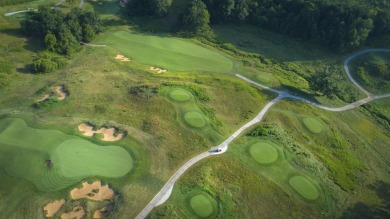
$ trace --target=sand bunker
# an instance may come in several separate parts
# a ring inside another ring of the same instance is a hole
[[[118,54],[115,58],[122,61],[132,61],[130,59],[122,55]]]
[[[49,218],[54,216],[64,204],[65,202],[65,200],[63,199],[59,200],[57,200],[53,202],[46,205],[43,209],[45,212],[46,210],[46,214],[45,216]]]
[[[37,102],[41,102],[49,98],[51,96],[49,94],[45,94],[42,98],[38,99]]]
[[[57,99],[60,100],[64,100],[66,97],[66,92],[64,90],[64,86],[62,85],[60,86],[58,86],[54,87],[54,90],[57,95]]]
[[[165,69],[163,69],[155,67],[150,67],[149,70],[156,71],[158,73],[163,73],[168,71]]]
[[[83,218],[85,215],[85,211],[81,206],[77,206],[76,208],[75,206],[71,212],[64,213],[61,215],[61,219],[75,219],[73,218],[79,219]]]
[[[107,217],[110,212],[112,211],[114,206],[111,204],[110,204],[105,207],[101,209],[94,212],[93,218],[100,218]]]
[[[50,97],[55,95],[56,96],[58,100],[64,100],[67,96],[67,94],[64,89],[65,89],[65,86],[63,85],[59,85],[57,86],[51,87],[49,91],[41,98],[35,101],[38,102],[42,102],[46,100]]]
[[[99,130],[95,131],[94,131],[92,126],[91,126],[87,124],[83,123],[78,126],[79,131],[84,132],[85,137],[86,136],[92,136],[96,133],[97,134],[102,134],[103,136],[103,140],[106,141],[117,141],[123,138],[125,134],[121,133],[116,136],[115,137],[116,131],[116,129],[114,128],[100,128]]]
[[[86,198],[97,201],[110,200],[113,198],[114,194],[113,190],[108,187],[108,185],[103,186],[101,185],[101,181],[97,181],[90,184],[88,182],[84,182],[82,188],[76,188],[72,190],[71,190],[70,194],[72,199],[77,199]]]

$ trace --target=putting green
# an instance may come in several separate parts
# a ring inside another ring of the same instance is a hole
[[[308,180],[304,177],[300,176],[293,176],[289,181],[289,183],[296,192],[306,199],[310,200],[314,200],[318,198],[319,196],[319,194],[315,186]]]
[[[115,178],[123,176],[129,172],[133,166],[133,160],[129,153],[121,147],[117,146],[100,146],[78,137],[65,134],[59,131],[52,130],[36,129],[28,127],[24,121],[20,119],[9,118],[0,120],[0,152],[1,156],[0,165],[5,169],[8,174],[28,180],[34,183],[41,191],[53,191],[65,188],[89,176],[99,176]]]
[[[206,217],[210,216],[213,212],[213,208],[212,204],[208,198],[204,195],[197,195],[193,197],[192,197],[190,201],[190,205],[193,210],[198,216],[202,217]]]
[[[201,128],[205,126],[206,125],[206,121],[204,117],[201,113],[195,111],[191,111],[186,113],[185,112],[184,119],[188,125],[189,125],[196,128]]]
[[[124,55],[144,64],[155,66],[174,71],[197,71],[218,72],[223,73],[230,72],[233,66],[233,62],[228,58],[214,51],[195,44],[185,40],[169,37],[134,34],[127,31],[116,31],[101,36],[99,43],[107,44]]]
[[[321,123],[317,120],[313,118],[309,117],[303,119],[303,122],[307,129],[313,133],[315,133],[317,134],[322,132],[323,130]]]
[[[169,93],[169,97],[174,100],[178,102],[185,102],[190,100],[192,96],[193,95],[186,90],[182,89],[176,89],[170,92]]]
[[[264,164],[268,164],[273,162],[277,160],[278,156],[278,152],[276,148],[275,148],[271,145],[265,142],[260,142],[253,144],[250,148],[250,153],[253,159],[259,163]]]
[[[270,81],[270,78],[268,76],[264,75],[258,75],[256,78],[261,82],[266,83]]]

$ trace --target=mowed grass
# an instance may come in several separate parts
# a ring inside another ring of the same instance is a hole
[[[174,100],[179,102],[183,102],[188,101],[191,99],[192,95],[192,93],[191,95],[188,91],[181,89],[178,89],[174,90],[169,93],[169,97]]]
[[[207,217],[213,213],[213,208],[212,204],[209,200],[209,198],[202,194],[201,195],[197,195],[191,198],[190,203],[190,205],[193,210],[198,216],[203,217]]]
[[[303,119],[303,123],[308,130],[313,133],[317,134],[322,132],[323,130],[323,128],[320,122],[314,118],[308,117]]]
[[[230,72],[233,66],[233,62],[228,58],[216,52],[191,42],[176,38],[152,35],[137,34],[126,31],[115,31],[104,34],[99,38],[98,42],[108,45],[127,56],[143,64],[162,68],[173,71],[201,71],[223,73]]]
[[[264,164],[268,164],[273,162],[277,160],[278,156],[278,152],[274,147],[269,144],[265,142],[256,142],[258,143],[254,143],[250,148],[250,153],[253,159],[259,163]]]
[[[184,119],[188,125],[192,126],[190,127],[200,128],[204,127],[207,124],[205,119],[204,117],[201,113],[194,111],[190,112],[188,112],[184,114]]]
[[[0,165],[3,166],[7,173],[27,180],[35,184],[40,191],[56,191],[67,187],[89,176],[99,176],[115,178],[126,175],[131,169],[133,165],[133,160],[129,153],[123,148],[116,146],[100,146],[75,136],[67,135],[59,131],[36,129],[28,127],[24,121],[20,119],[10,118],[0,120],[0,139],[1,155]],[[48,160],[51,160],[51,165],[46,164]]]
[[[318,198],[319,196],[319,194],[317,190],[313,184],[308,180],[304,177],[300,176],[294,176],[289,180],[289,184],[293,187],[293,189],[306,199],[310,200],[314,200]]]

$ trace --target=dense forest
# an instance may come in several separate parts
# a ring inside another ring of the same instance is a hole
[[[325,45],[339,52],[347,52],[353,50],[366,43],[370,37],[372,37],[390,33],[390,3],[385,0],[372,0],[368,1],[362,0],[339,1],[333,0],[190,0],[186,12],[179,17],[178,25],[181,31],[185,31],[194,34],[203,34],[198,30],[208,31],[208,24],[233,23],[249,23],[262,28],[292,36],[299,39]],[[167,15],[172,2],[172,0],[133,0],[129,2],[128,7],[131,15],[149,15],[161,17]],[[206,7],[204,11],[204,4]]]
[[[390,13],[382,8],[390,7],[385,1],[366,1],[365,3],[357,1],[305,0],[204,0],[210,13],[211,23],[231,23],[248,22],[261,27],[298,38],[328,45],[334,49],[342,52],[352,50],[364,44],[370,36],[390,33]]]
[[[54,10],[47,6],[40,6],[38,12],[30,12],[27,18],[21,22],[22,31],[25,35],[37,37],[43,41],[47,52],[40,54],[38,58],[33,65],[33,70],[36,72],[49,72],[54,70],[61,66],[63,62],[63,58],[55,54],[70,56],[72,55],[81,49],[80,42],[89,42],[94,39],[97,33],[101,31],[101,21],[95,13],[90,11],[84,11],[78,8],[74,8],[70,12],[66,14],[58,10]]]

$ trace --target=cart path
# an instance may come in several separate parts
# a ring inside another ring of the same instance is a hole
[[[238,74],[236,76],[254,85],[271,91],[278,94],[278,97],[269,102],[265,106],[256,117],[241,127],[223,142],[210,150],[202,153],[193,158],[188,161],[177,171],[172,176],[162,188],[141,212],[137,215],[136,219],[143,219],[151,212],[154,207],[164,203],[168,198],[176,181],[186,170],[199,161],[212,155],[218,155],[226,152],[230,143],[236,139],[243,132],[250,127],[260,122],[266,113],[275,103],[284,98],[288,98],[297,99],[328,111],[338,112],[352,109],[377,99],[390,97],[390,94],[379,95],[375,96],[367,91],[356,82],[351,75],[348,66],[349,62],[356,57],[368,52],[390,52],[388,49],[368,49],[353,54],[344,61],[344,68],[347,75],[351,82],[367,95],[368,97],[342,107],[326,107],[305,98],[290,94],[284,91],[280,91],[258,83]],[[220,152],[215,151],[221,148]]]

